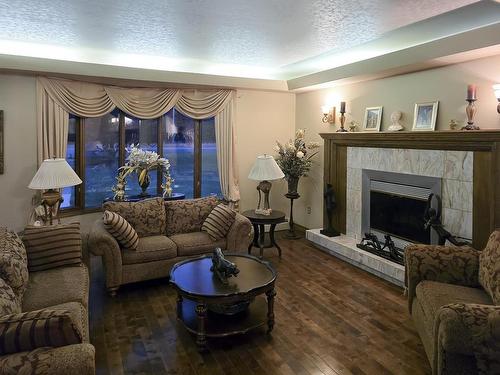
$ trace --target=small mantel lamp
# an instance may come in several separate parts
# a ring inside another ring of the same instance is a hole
[[[45,215],[49,220],[51,226],[53,223],[53,219],[57,217],[60,205],[63,200],[60,193],[57,189],[78,185],[82,183],[82,181],[70,166],[64,158],[53,158],[44,160],[32,180],[28,186],[28,188],[38,190],[45,190],[42,194],[42,206],[44,207]]]
[[[275,180],[283,178],[284,174],[274,159],[273,156],[264,154],[257,157],[257,158],[249,174],[248,178],[253,180],[260,181],[260,182],[257,188],[259,195],[258,206],[254,213],[269,216],[272,212],[269,202],[269,195],[272,185],[270,180]],[[264,193],[264,201],[263,206],[261,209],[261,192]]]

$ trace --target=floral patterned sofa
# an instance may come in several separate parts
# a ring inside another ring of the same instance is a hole
[[[413,245],[406,248],[406,281],[408,296],[409,309],[424,346],[434,374],[466,375],[481,374],[500,374],[500,228],[491,234],[486,248],[481,252],[469,247],[452,247],[421,245]]]
[[[106,275],[106,286],[109,293],[113,296],[121,285],[146,280],[164,277],[168,276],[171,268],[174,264],[184,259],[213,251],[216,247],[233,252],[246,252],[251,241],[253,231],[250,221],[242,215],[237,213],[234,221],[226,237],[216,241],[212,240],[207,233],[201,231],[202,224],[214,207],[220,203],[215,196],[206,198],[166,201],[160,198],[149,199],[138,202],[119,202],[111,201],[103,203],[103,210],[116,212],[131,224],[139,236],[139,243],[136,250],[122,249],[117,241],[105,228],[102,219],[96,220],[89,234],[89,251],[95,255],[102,257]]]
[[[29,246],[24,244],[15,233],[4,228],[0,228],[0,375],[25,374],[43,374],[60,375],[73,374],[90,375],[95,373],[95,348],[89,343],[88,308],[89,278],[88,269],[81,261],[82,244],[78,223],[72,228],[65,227],[64,231],[73,231],[74,237],[80,237],[77,244],[80,260],[78,264],[61,266],[60,258],[50,266],[44,265],[44,270],[32,272],[29,254]],[[48,239],[53,249],[59,247],[63,250],[68,237],[45,233],[45,229],[41,228],[42,236]],[[58,231],[61,226],[46,227],[46,229]]]

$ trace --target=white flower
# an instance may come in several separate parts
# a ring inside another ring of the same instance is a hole
[[[280,147],[278,146],[274,146],[274,151],[278,153],[280,152]]]
[[[296,156],[300,159],[304,157],[304,153],[302,151],[298,151],[296,154]]]
[[[286,149],[291,150],[295,150],[295,147],[293,143],[289,142],[286,146]]]
[[[305,130],[303,129],[298,129],[296,132],[296,138],[300,139],[304,138],[305,134]]]

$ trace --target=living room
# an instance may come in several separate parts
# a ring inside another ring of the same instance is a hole
[[[5,3],[0,32],[0,277],[0,374],[149,374],[500,374],[500,150],[500,3],[494,1],[347,2],[254,2],[218,0],[214,2],[94,2],[46,0]]]

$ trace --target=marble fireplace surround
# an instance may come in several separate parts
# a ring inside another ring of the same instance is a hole
[[[362,169],[368,169],[436,177],[441,178],[443,205],[443,221],[452,233],[468,238],[472,238],[473,246],[479,249],[483,248],[491,232],[500,225],[500,131],[487,130],[470,132],[408,132],[386,133],[324,133],[320,134],[325,141],[324,158],[324,183],[333,185],[337,198],[337,206],[331,223],[343,234],[339,237],[330,238],[320,234],[318,228],[307,231],[306,237],[319,248],[392,282],[399,285],[404,284],[404,267],[388,261],[357,248],[356,244],[361,237],[361,177]],[[324,228],[327,224],[327,218],[324,214]]]

